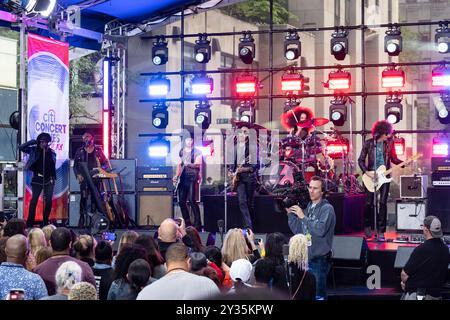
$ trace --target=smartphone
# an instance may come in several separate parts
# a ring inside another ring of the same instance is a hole
[[[103,232],[102,237],[103,240],[110,241],[115,241],[116,239],[116,234],[111,232]]]
[[[261,243],[262,239],[260,238],[255,238],[254,241],[255,245],[259,245]]]
[[[9,299],[7,300],[24,300],[25,296],[25,292],[24,289],[11,289],[9,293]]]

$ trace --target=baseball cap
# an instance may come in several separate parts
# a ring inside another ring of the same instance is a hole
[[[443,235],[441,224],[440,220],[435,216],[430,215],[430,216],[425,217],[423,225],[428,229],[429,229],[431,233],[433,238],[441,238]]]
[[[248,260],[244,259],[238,259],[232,263],[230,270],[230,277],[231,277],[233,281],[237,281],[239,279],[243,282],[248,282],[250,278],[252,271],[252,265]]]

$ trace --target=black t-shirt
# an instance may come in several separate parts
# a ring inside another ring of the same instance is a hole
[[[291,293],[294,297],[293,300],[315,300],[316,294],[316,280],[314,276],[311,272],[308,271],[307,270],[300,289],[299,286],[305,272],[304,270],[300,270],[296,264],[290,262],[289,267],[289,274],[291,286]]]
[[[111,266],[110,268],[106,268],[102,269],[93,268],[93,272],[95,277],[99,293],[99,300],[107,300],[108,293],[112,283],[114,279],[113,278],[113,273],[114,271]]]
[[[44,153],[40,150],[38,160],[34,163],[30,169],[34,172],[34,177],[35,182],[37,180],[42,181],[42,177],[45,176],[45,181],[49,181],[51,177],[52,178],[56,178],[55,164],[53,160],[52,155],[50,150],[48,150],[45,154],[45,168],[43,167],[44,157]]]
[[[91,170],[98,167],[98,165],[96,157],[95,150],[90,153],[89,154],[86,150],[87,157],[87,161],[88,169]]]
[[[414,250],[404,268],[404,270],[409,277],[406,283],[406,292],[414,292],[419,288],[426,289],[426,294],[436,297],[441,296],[441,290],[446,280],[446,275],[450,261],[450,254],[449,249],[440,238],[434,238],[426,241]]]

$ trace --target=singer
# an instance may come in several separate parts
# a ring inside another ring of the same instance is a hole
[[[77,150],[74,159],[74,164],[73,169],[78,181],[80,185],[81,198],[80,203],[80,214],[78,226],[81,228],[85,227],[89,227],[90,223],[87,216],[88,209],[87,204],[90,193],[87,182],[84,179],[80,170],[80,163],[86,161],[89,172],[93,172],[95,168],[100,166],[104,169],[108,169],[108,163],[106,158],[100,147],[94,145],[94,134],[90,132],[85,132],[82,137],[83,142],[83,146]],[[97,208],[94,197],[91,195],[91,212],[93,213],[97,210],[101,210],[101,208]],[[100,182],[95,178],[94,183],[99,191]]]
[[[29,210],[27,222],[27,226],[30,228],[35,225],[35,220],[36,206],[40,195],[43,190],[44,209],[43,216],[43,226],[47,225],[52,206],[52,201],[54,185],[56,178],[56,152],[49,147],[51,141],[51,137],[48,133],[42,132],[35,140],[31,140],[19,146],[19,150],[25,153],[29,154],[28,160],[25,166],[25,170],[29,170],[33,172],[32,183],[32,198],[29,205]]]

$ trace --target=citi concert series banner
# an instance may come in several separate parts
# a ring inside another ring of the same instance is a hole
[[[28,65],[27,134],[27,140],[34,139],[42,132],[47,132],[52,136],[51,148],[56,151],[57,158],[56,169],[57,179],[55,184],[52,205],[52,209],[49,219],[68,219],[69,163],[69,44],[32,34],[28,34]],[[31,198],[31,184],[32,172],[26,172],[26,186],[24,212],[25,220],[28,216],[29,205]],[[43,207],[42,193],[36,209],[36,220],[42,220]]]

